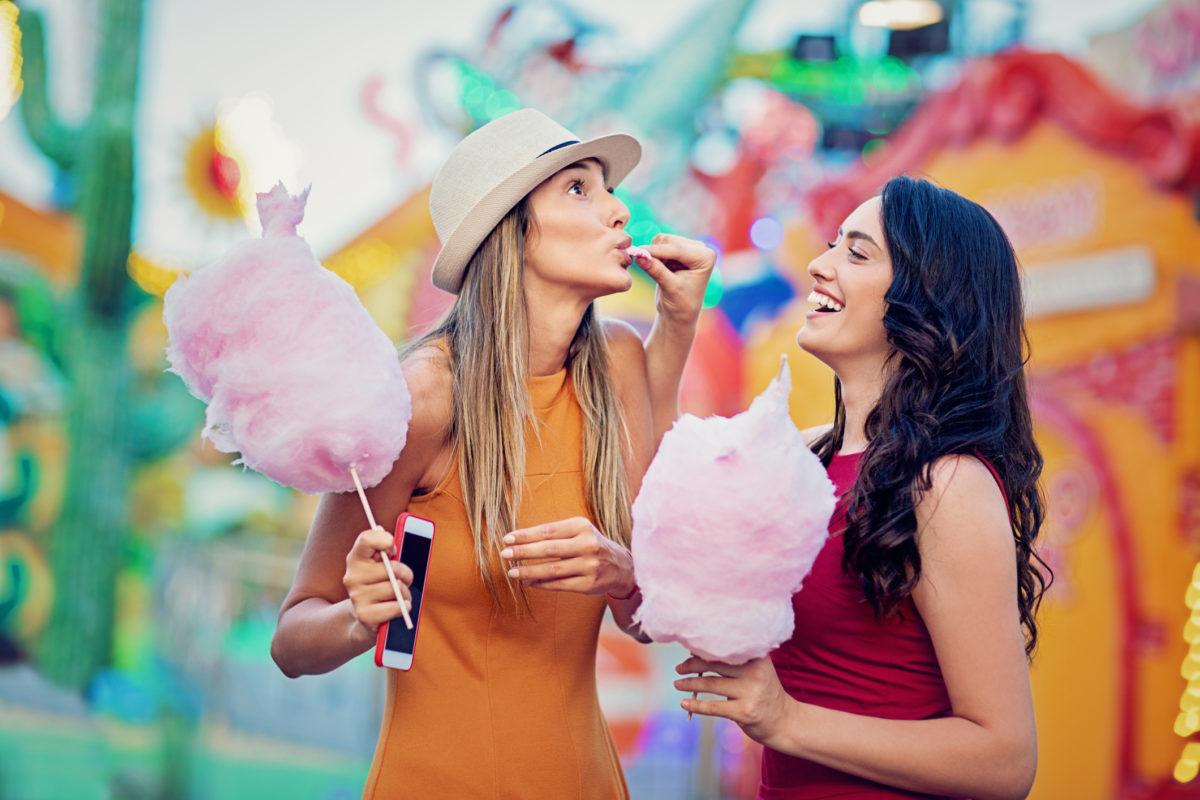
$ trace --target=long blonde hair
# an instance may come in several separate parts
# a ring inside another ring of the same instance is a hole
[[[489,560],[502,548],[501,537],[515,528],[524,484],[526,431],[538,429],[527,384],[529,330],[523,278],[524,243],[534,220],[524,199],[498,223],[470,260],[458,298],[443,321],[406,348],[406,353],[440,341],[448,346],[453,381],[452,440],[457,457],[463,500],[473,536],[477,565],[490,592],[498,599],[499,593]],[[583,417],[583,469],[587,507],[598,530],[628,548],[631,528],[630,500],[622,451],[627,431],[611,386],[607,344],[593,306],[589,306],[570,345],[567,362]],[[506,576],[508,591],[515,597],[523,592]]]

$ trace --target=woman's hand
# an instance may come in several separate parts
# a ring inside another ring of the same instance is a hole
[[[508,575],[537,588],[596,595],[605,594],[621,597],[631,594],[635,586],[632,557],[626,549],[601,534],[587,518],[575,517],[511,532],[504,537],[505,548],[499,555],[509,563],[524,562],[509,568]]]
[[[343,584],[352,603],[353,612],[360,628],[373,638],[381,624],[401,615],[401,608],[388,577],[383,560],[396,552],[394,536],[381,527],[377,526],[360,533],[347,555]],[[392,566],[407,607],[411,609],[411,594],[409,588],[414,577],[410,568],[399,562],[393,561]]]
[[[716,262],[716,252],[700,241],[666,233],[656,235],[649,246],[644,248],[651,254],[652,259],[638,259],[637,263],[657,283],[656,308],[661,316],[670,321],[691,324],[698,319],[707,285]]]
[[[705,700],[688,697],[681,700],[681,707],[689,712],[727,718],[737,723],[748,736],[758,742],[768,746],[785,732],[789,716],[797,705],[782,687],[770,657],[762,657],[737,666],[692,656],[676,667],[676,672],[682,674],[714,672],[718,674],[682,678],[674,682],[675,688],[687,692],[701,692],[723,696],[724,700]]]

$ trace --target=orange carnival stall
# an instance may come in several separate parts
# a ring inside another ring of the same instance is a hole
[[[955,88],[930,97],[892,138],[849,175],[810,194],[812,216],[790,229],[784,246],[791,279],[807,293],[806,263],[831,239],[845,215],[899,172],[930,179],[986,206],[1009,232],[1026,275],[1027,322],[1032,351],[1029,376],[1038,439],[1046,460],[1043,482],[1049,505],[1040,552],[1056,573],[1040,614],[1042,638],[1032,670],[1039,731],[1040,763],[1033,798],[1200,798],[1194,760],[1180,759],[1188,740],[1197,741],[1195,715],[1180,714],[1200,699],[1200,677],[1189,687],[1188,641],[1200,639],[1184,600],[1200,553],[1200,229],[1195,194],[1200,187],[1200,128],[1177,106],[1140,107],[1122,98],[1082,67],[1060,55],[1012,52],[970,63]],[[792,355],[794,416],[801,428],[830,419],[832,378],[826,367],[799,351],[793,340],[808,306],[797,301],[750,337],[746,351],[747,393],[759,392],[777,368],[780,351]]]

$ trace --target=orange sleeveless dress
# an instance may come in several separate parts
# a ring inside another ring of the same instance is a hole
[[[595,674],[598,632],[606,606],[604,597],[527,588],[531,612],[518,609],[506,590],[497,558],[492,565],[503,600],[498,604],[490,595],[476,567],[470,530],[461,497],[457,459],[444,480],[432,493],[411,499],[409,512],[433,520],[435,531],[413,664],[410,671],[387,670],[387,698],[379,737],[363,798],[487,798],[497,800],[539,798],[605,800],[629,797],[615,745],[598,703]],[[582,414],[565,369],[557,374],[528,381],[541,438],[527,431],[526,490],[519,511],[520,528],[575,516],[587,516],[582,470]]]

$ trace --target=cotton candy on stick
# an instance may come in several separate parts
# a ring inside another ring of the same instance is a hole
[[[240,242],[215,261],[189,276],[181,276],[165,294],[163,313],[169,336],[167,355],[171,371],[178,373],[191,393],[208,404],[203,434],[221,452],[240,453],[238,461],[278,482],[306,493],[357,491],[371,527],[377,526],[362,487],[376,485],[387,475],[405,443],[411,412],[411,400],[395,347],[366,310],[351,285],[321,265],[296,229],[303,217],[308,191],[292,198],[280,183],[271,192],[257,195],[263,238]],[[383,561],[407,623],[408,613],[387,557]]]
[[[834,488],[818,458],[809,450],[787,412],[790,380],[785,356],[779,374],[746,411],[731,418],[682,416],[664,436],[633,506],[632,556],[643,601],[635,616],[643,631],[656,641],[676,641],[707,660],[738,664],[766,655],[791,636],[794,624],[792,596],[800,587],[827,537],[827,527],[836,502]]]

